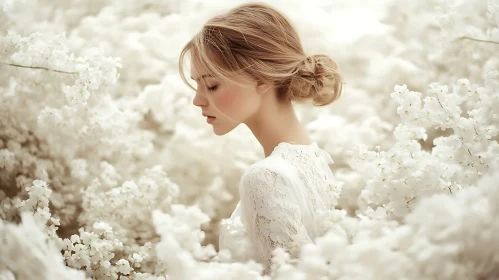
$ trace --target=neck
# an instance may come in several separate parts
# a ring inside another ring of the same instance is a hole
[[[311,144],[312,142],[308,136],[306,131],[299,121],[297,117],[291,102],[265,102],[266,106],[261,108],[254,116],[254,117],[245,123],[249,128],[262,146],[266,157],[268,157],[279,143],[284,142],[305,145]]]

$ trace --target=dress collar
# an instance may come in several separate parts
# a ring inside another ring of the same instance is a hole
[[[333,164],[334,162],[328,152],[324,150],[319,147],[316,141],[315,141],[310,144],[302,145],[304,144],[297,144],[285,142],[281,142],[275,147],[273,152],[271,154],[275,152],[276,151],[288,148],[302,150],[308,150],[314,153],[317,157],[321,157],[329,164]]]

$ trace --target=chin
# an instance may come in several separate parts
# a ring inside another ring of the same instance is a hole
[[[213,126],[213,130],[214,132],[217,136],[221,136],[226,134],[230,132],[236,128],[237,126],[237,125],[235,126],[227,127],[223,127]]]

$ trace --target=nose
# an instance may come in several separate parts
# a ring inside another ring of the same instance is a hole
[[[207,106],[209,102],[207,98],[202,94],[201,94],[197,91],[192,103],[193,103],[194,106],[198,106],[200,107]]]

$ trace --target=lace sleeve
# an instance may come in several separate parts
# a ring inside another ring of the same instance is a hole
[[[248,236],[254,245],[257,256],[265,267],[265,272],[267,275],[270,271],[272,252],[276,247],[281,247],[291,254],[292,259],[298,257],[302,245],[311,241],[306,231],[302,221],[300,207],[290,188],[285,182],[282,176],[275,172],[261,167],[251,169],[242,177],[241,202],[241,210],[245,217]]]

